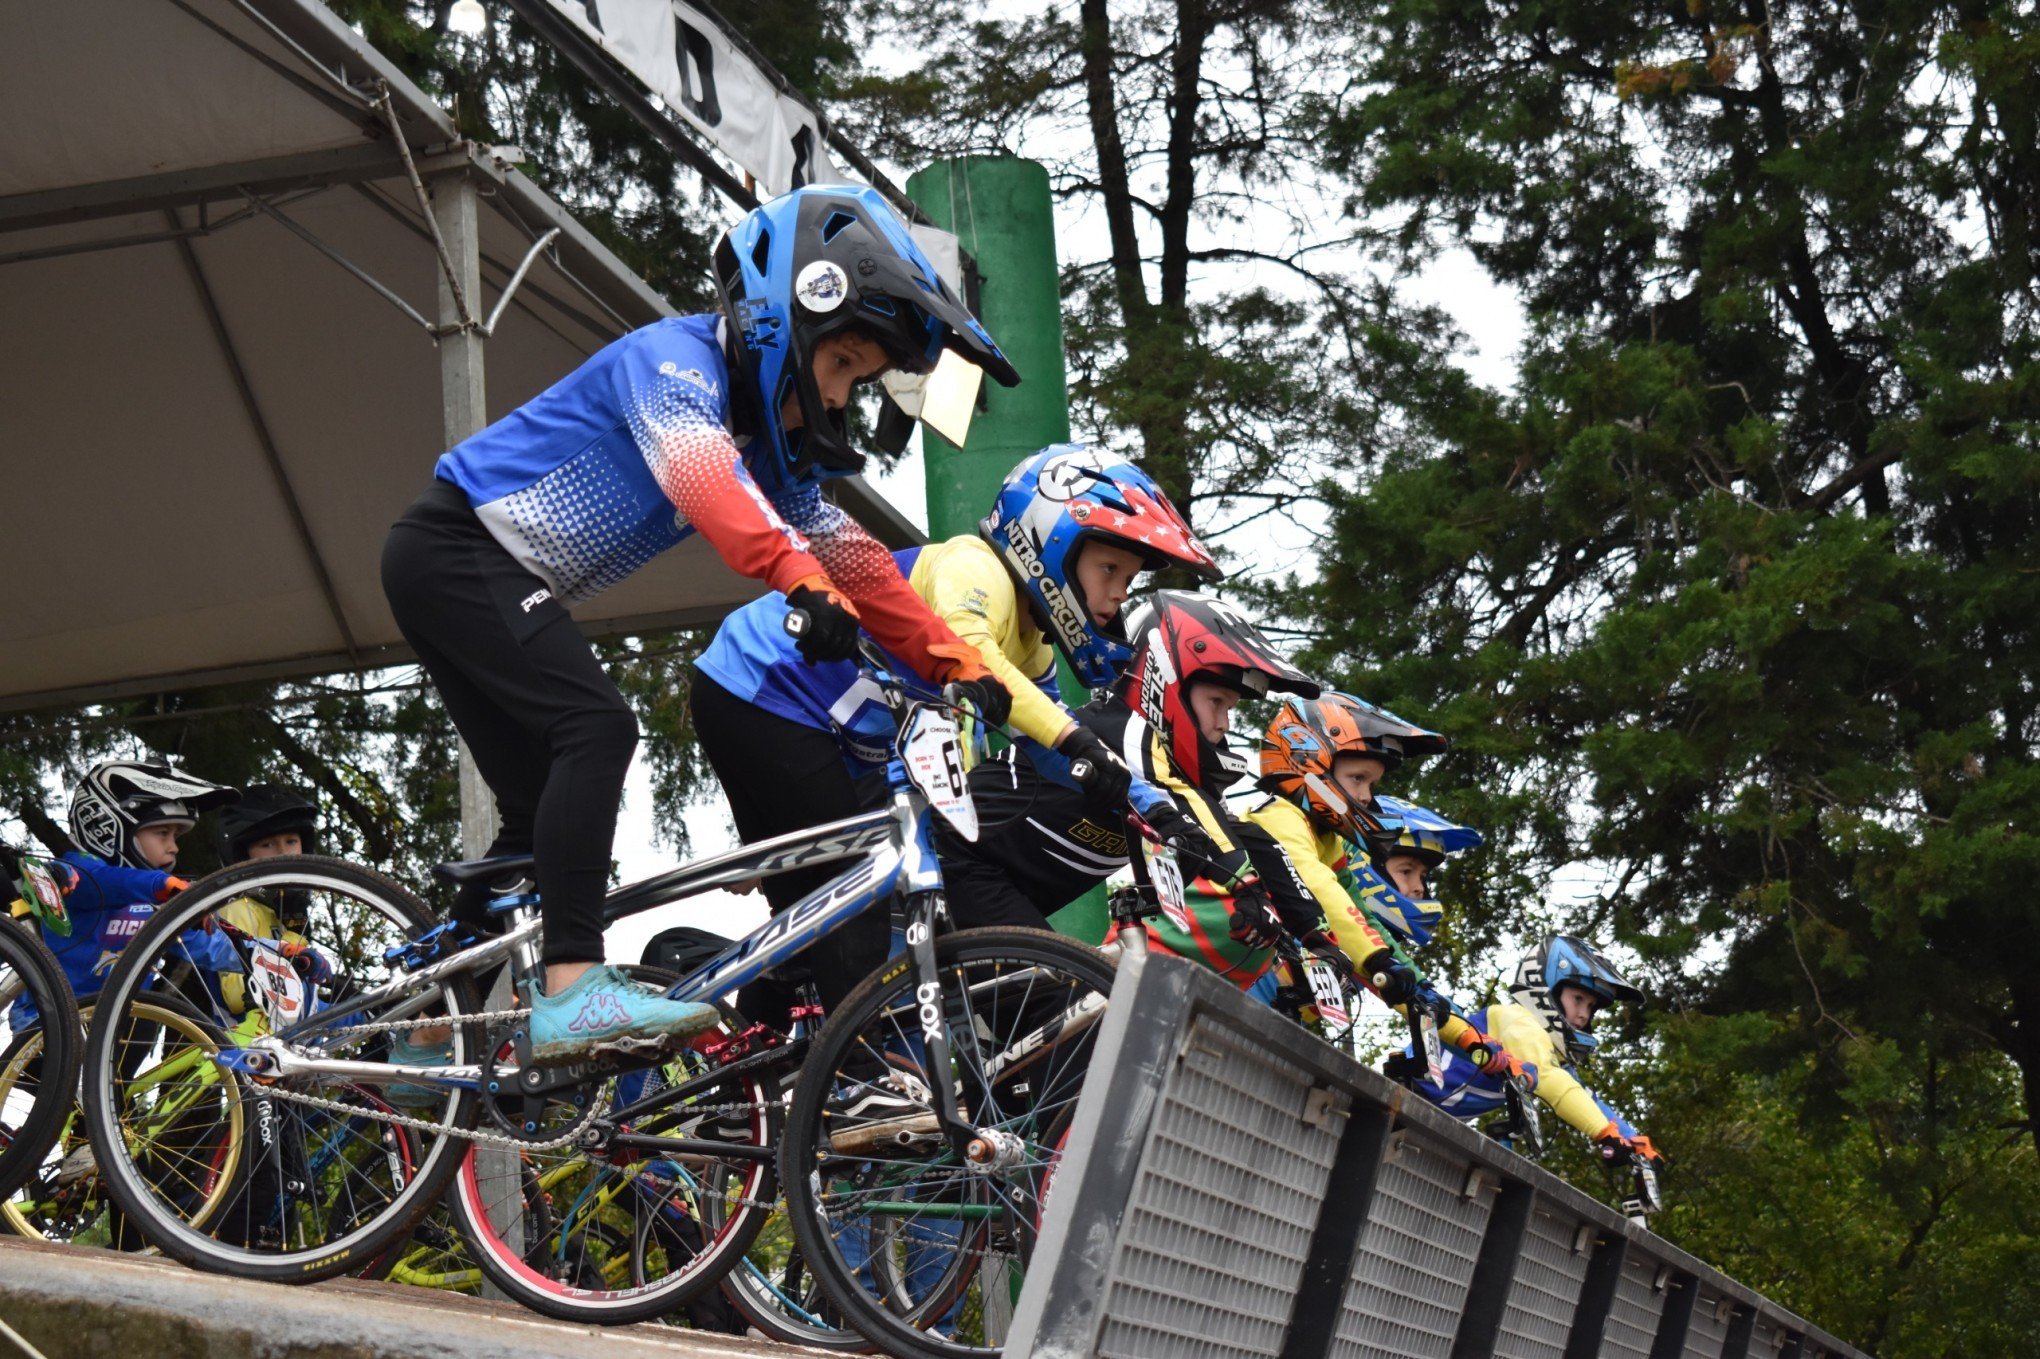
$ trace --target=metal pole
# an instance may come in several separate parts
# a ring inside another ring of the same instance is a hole
[[[926,492],[931,540],[973,533],[1008,472],[1027,455],[1071,437],[1053,212],[1047,171],[1040,163],[1010,156],[970,156],[934,162],[909,178],[906,191],[935,225],[956,235],[977,264],[982,284],[975,311],[1023,377],[1013,390],[987,384],[966,450],[929,431],[923,430]],[[1102,941],[1110,924],[1102,885],[1051,917],[1056,929],[1091,942]],[[1073,705],[1088,701],[1089,694],[1064,665],[1060,671],[1064,698]]]
[[[465,299],[480,298],[480,253],[477,187],[464,169],[433,179],[430,205],[444,248],[446,267],[437,269],[443,443],[450,449],[486,425],[484,338],[468,314]],[[522,1189],[516,1157],[502,1148],[476,1147],[476,1169],[483,1199],[500,1235],[513,1250],[523,1252]],[[462,855],[475,859],[486,855],[496,836],[499,818],[494,794],[482,778],[465,741],[459,744],[459,766]],[[507,970],[501,970],[486,1004],[489,1010],[507,1009],[513,1004]],[[485,1281],[483,1295],[500,1299],[507,1296]]]

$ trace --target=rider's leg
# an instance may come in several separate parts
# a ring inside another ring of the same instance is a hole
[[[601,909],[623,783],[636,742],[635,718],[559,601],[487,534],[455,487],[428,490],[392,531],[383,559],[384,588],[400,628],[448,699],[448,709],[485,777],[520,817],[530,807],[530,838],[543,905],[546,993],[534,1007],[533,1043],[549,1061],[613,1039],[697,1032],[716,1023],[714,1008],[671,1003],[600,965],[602,957]]]
[[[689,693],[697,739],[724,788],[738,832],[747,843],[853,815],[878,804],[884,791],[860,785],[853,777],[834,735],[784,718],[739,698],[697,670]],[[874,909],[818,942],[807,954],[824,1007],[833,1007],[862,979],[886,960],[891,929],[885,911]],[[840,862],[766,877],[761,885],[776,915],[841,874],[849,865]],[[770,1006],[784,1007],[768,986],[754,995],[748,988],[739,1003],[746,1012],[776,1017]]]

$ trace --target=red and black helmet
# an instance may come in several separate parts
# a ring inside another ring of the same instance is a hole
[[[1248,771],[1245,756],[1205,740],[1187,703],[1183,687],[1192,679],[1219,683],[1255,698],[1275,691],[1314,697],[1321,687],[1280,655],[1262,633],[1225,601],[1185,591],[1162,590],[1142,600],[1127,629],[1135,653],[1123,683],[1127,703],[1162,736],[1179,774],[1200,787],[1226,786]]]

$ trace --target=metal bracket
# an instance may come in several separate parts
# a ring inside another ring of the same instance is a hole
[[[1588,1254],[1598,1238],[1598,1232],[1590,1223],[1581,1223],[1576,1230],[1572,1246],[1572,1253],[1577,1256]]]
[[[1655,1274],[1652,1285],[1652,1293],[1665,1293],[1668,1289],[1673,1277],[1673,1269],[1668,1265],[1660,1264]]]
[[[1462,1192],[1463,1199],[1473,1200],[1487,1187],[1491,1185],[1499,1189],[1500,1177],[1483,1165],[1476,1163],[1470,1167]]]
[[[1328,1128],[1345,1112],[1335,1091],[1327,1087],[1313,1086],[1307,1092],[1301,1119],[1307,1125],[1320,1128]]]

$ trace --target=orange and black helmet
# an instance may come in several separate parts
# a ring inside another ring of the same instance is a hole
[[[1450,742],[1441,734],[1419,727],[1353,695],[1329,690],[1316,699],[1285,701],[1261,739],[1260,786],[1269,792],[1299,802],[1321,825],[1372,841],[1382,838],[1385,828],[1377,806],[1356,807],[1339,792],[1332,777],[1334,759],[1341,754],[1363,755],[1380,761],[1391,771],[1406,758],[1442,753]]]

